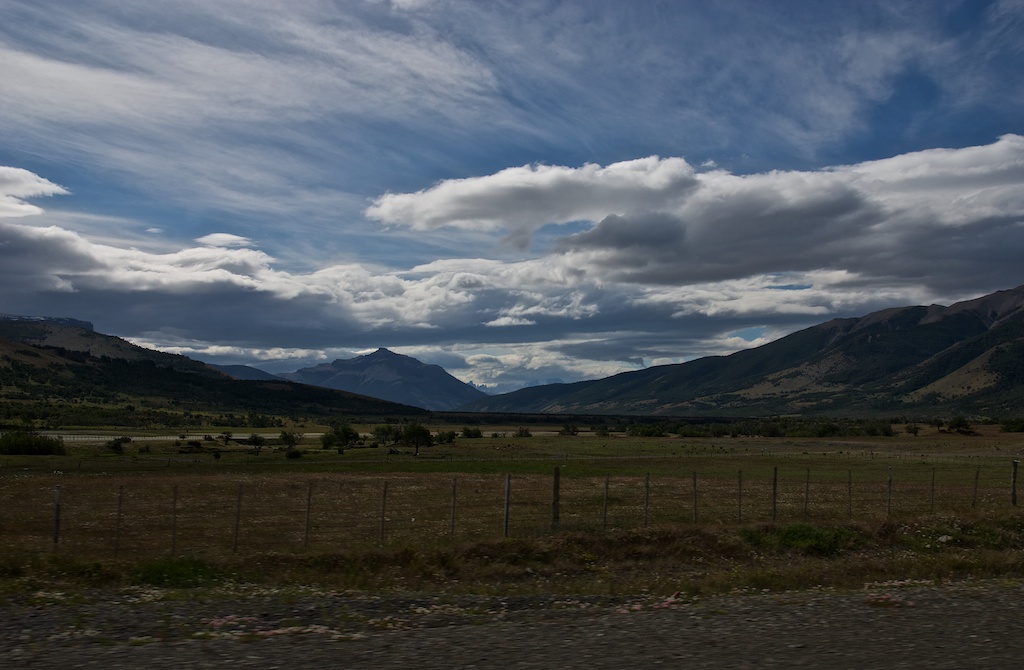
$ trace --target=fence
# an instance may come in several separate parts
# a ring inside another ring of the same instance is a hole
[[[389,474],[385,477],[353,474],[305,475],[300,474],[136,477],[121,483],[102,477],[6,477],[0,481],[0,538],[4,547],[36,552],[52,551],[98,557],[141,557],[174,554],[249,554],[259,552],[327,552],[384,544],[420,545],[495,537],[521,537],[570,530],[602,532],[657,524],[866,521],[940,514],[978,514],[1011,509],[1016,505],[1017,461],[1009,465],[938,469],[927,465],[852,470],[766,467],[730,473],[693,473],[688,476],[640,476],[568,477],[556,467],[552,475]]]

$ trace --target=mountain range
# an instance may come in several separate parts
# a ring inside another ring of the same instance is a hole
[[[259,412],[288,416],[338,414],[414,416],[427,410],[511,414],[702,416],[832,415],[841,416],[933,416],[959,414],[996,417],[1019,416],[1024,405],[1024,286],[947,306],[935,305],[890,308],[860,317],[836,319],[796,332],[757,348],[615,375],[604,379],[532,387],[492,397],[433,366],[385,349],[276,376],[248,366],[213,366],[185,357],[141,348],[117,337],[96,333],[86,321],[4,315],[0,319],[0,400],[31,402],[102,402],[144,397],[148,406],[196,410]]]
[[[991,416],[1019,415],[1024,402],[1024,286],[944,307],[939,305],[890,308],[858,318],[839,318],[797,332],[757,348],[672,365],[658,366],[592,381],[534,387],[482,399],[462,407],[461,411],[488,412],[621,414],[677,416],[806,414],[861,415],[960,413]]]

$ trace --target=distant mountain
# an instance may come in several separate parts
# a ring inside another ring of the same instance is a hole
[[[283,380],[236,380],[214,368],[185,357],[149,350],[115,337],[52,322],[0,320],[0,427],[29,425],[49,427],[99,425],[161,427],[194,427],[211,421],[234,426],[272,427],[266,416],[350,418],[367,421],[383,417],[425,417],[428,411],[351,393]]]
[[[81,352],[97,358],[105,357],[133,361],[147,361],[179,371],[215,377],[221,377],[223,373],[206,364],[184,356],[156,351],[140,347],[118,337],[94,332],[92,324],[71,319],[28,317],[0,318],[0,338],[6,339],[39,347],[59,348],[70,352]]]
[[[435,411],[451,410],[467,403],[487,397],[484,392],[453,377],[440,366],[426,364],[414,358],[398,354],[382,348],[370,354],[350,359],[339,359],[330,363],[302,369],[292,373],[284,373],[278,376],[294,381],[347,391]]]
[[[38,323],[44,323],[81,328],[90,331],[94,329],[91,322],[64,317],[28,316],[24,316],[0,313],[0,321],[24,321]]]
[[[766,345],[727,356],[704,358],[680,364],[654,367],[594,381],[534,387],[469,403],[459,411],[488,412],[623,414],[678,416],[804,414],[861,415],[963,413],[992,416],[1020,415],[1024,406],[1024,286],[945,307],[938,305],[886,309],[858,318],[836,319],[792,334]]]
[[[257,368],[245,365],[227,365],[207,364],[234,379],[241,380],[284,380],[280,376],[269,373]]]

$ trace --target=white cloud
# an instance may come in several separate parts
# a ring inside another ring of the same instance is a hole
[[[216,247],[245,247],[252,246],[252,241],[248,238],[226,233],[212,233],[196,239],[195,241],[204,245]]]
[[[33,197],[68,194],[67,190],[27,170],[13,167],[0,166],[0,218],[23,217],[42,213],[42,209],[26,202],[26,200]]]
[[[490,176],[444,181],[429,189],[409,194],[389,194],[379,197],[365,213],[369,218],[389,224],[399,224],[422,230],[445,227],[507,231],[509,238],[522,247],[526,246],[533,231],[548,223],[565,223],[617,213],[674,206],[698,185],[692,168],[684,159],[652,157],[616,163],[604,167],[588,164],[575,169],[562,166],[532,165],[506,169]]]

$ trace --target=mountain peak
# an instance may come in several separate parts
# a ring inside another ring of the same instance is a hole
[[[376,358],[395,357],[410,358],[402,355],[391,351],[387,348],[381,347],[375,351],[370,354],[365,355],[360,358]]]
[[[382,347],[371,353],[349,359],[339,359],[329,364],[324,364],[281,375],[293,381],[342,390],[431,410],[451,410],[464,404],[486,396],[484,392],[453,377],[440,366],[424,363],[415,358],[396,353]]]

